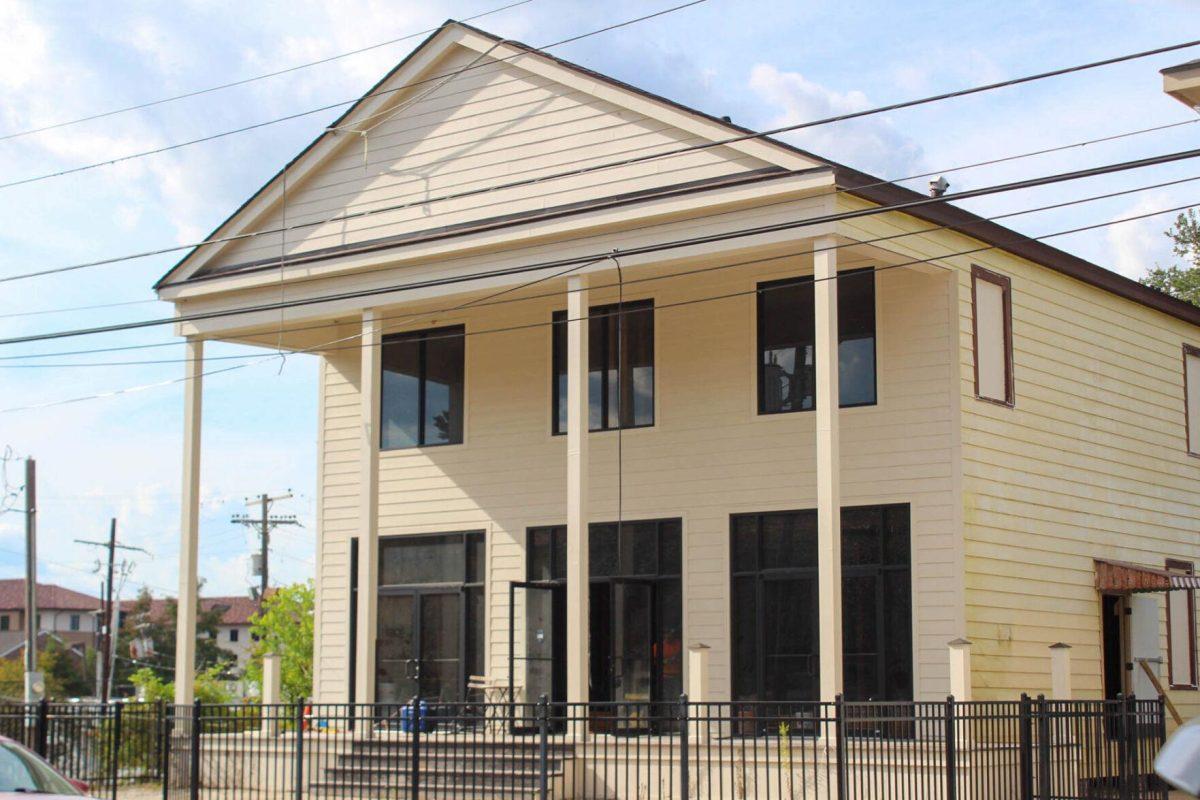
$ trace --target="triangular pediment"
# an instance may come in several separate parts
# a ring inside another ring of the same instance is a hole
[[[646,196],[676,187],[718,184],[766,171],[821,166],[817,158],[777,143],[753,139],[648,161],[636,161],[644,156],[738,136],[740,129],[578,67],[458,23],[444,25],[211,235],[215,242],[192,251],[159,285],[177,283],[196,277],[241,272],[381,241],[390,242],[509,220],[534,218],[550,209],[578,208],[615,198]]]

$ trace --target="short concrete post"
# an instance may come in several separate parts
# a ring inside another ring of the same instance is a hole
[[[269,653],[263,655],[262,672],[262,731],[264,735],[273,736],[278,735],[280,728],[280,717],[283,712],[279,707],[281,700],[281,667],[279,654]]]
[[[701,643],[689,646],[687,688],[690,711],[693,718],[689,723],[691,727],[689,735],[691,742],[707,741],[709,724],[705,719],[709,716],[710,710],[707,705],[709,701],[709,660],[711,649],[707,645]]]
[[[972,701],[971,673],[971,642],[963,637],[948,642],[950,674],[950,693],[956,701],[967,702]]]
[[[1071,674],[1071,646],[1063,642],[1059,642],[1049,646],[1051,663],[1051,698],[1055,700],[1072,700]]]

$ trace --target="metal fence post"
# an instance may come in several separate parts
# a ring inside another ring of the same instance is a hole
[[[839,800],[845,800],[847,788],[846,763],[844,753],[845,748],[844,709],[844,698],[840,693],[835,696],[834,709],[835,709],[834,726],[836,769],[836,795]]]
[[[165,701],[160,701],[159,707],[161,736],[160,745],[160,775],[162,783],[162,800],[169,800],[170,792],[170,769],[172,746],[174,706],[170,707],[172,713],[168,715]]]
[[[549,711],[548,696],[543,693],[539,698],[537,712],[539,735],[539,800],[548,800],[549,795],[548,772],[549,767],[548,754]]]
[[[1132,694],[1120,699],[1120,716],[1118,758],[1118,777],[1119,797],[1123,800],[1130,800],[1134,797],[1133,788],[1135,777],[1132,770],[1133,750],[1131,746],[1135,741],[1135,728],[1136,719],[1132,718],[1131,711],[1135,708],[1136,698]]]
[[[945,755],[946,777],[946,800],[956,800],[957,792],[957,751],[956,728],[956,707],[954,695],[949,695],[946,700],[945,715]]]
[[[38,755],[44,758],[48,758],[49,702],[43,697],[38,703],[36,711],[34,733],[33,748]]]
[[[197,698],[193,705],[193,710],[191,730],[189,776],[189,800],[199,800],[199,796],[201,769],[200,759],[201,755],[201,736],[202,702]]]
[[[113,715],[112,738],[110,760],[110,775],[112,798],[117,800],[119,773],[119,765],[121,742],[122,714],[123,703],[119,702],[112,703]]]
[[[1038,762],[1038,795],[1041,800],[1050,800],[1052,771],[1051,760],[1052,752],[1051,743],[1050,707],[1044,695],[1039,695],[1037,699],[1038,707],[1037,732]]]
[[[1033,796],[1032,715],[1031,701],[1027,694],[1022,693],[1020,700],[1019,711],[1019,793],[1021,800],[1032,800]]]
[[[689,698],[687,694],[682,693],[679,700],[681,725],[680,730],[680,749],[681,753],[680,778],[680,797],[685,800],[689,797],[690,787],[690,757],[689,750],[690,742],[689,729],[691,725]]]
[[[411,737],[411,751],[410,800],[419,800],[420,794],[420,771],[421,765],[420,752],[421,727],[424,722],[420,714],[420,703],[419,696],[413,696],[411,703],[410,725]]]
[[[303,800],[303,777],[304,755],[304,701],[297,701],[295,712],[295,761],[294,794],[295,800]]]

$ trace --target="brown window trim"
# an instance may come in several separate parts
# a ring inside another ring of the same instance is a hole
[[[1166,604],[1168,644],[1167,652],[1168,682],[1169,687],[1174,690],[1197,690],[1197,653],[1195,607],[1195,595],[1193,590],[1173,590],[1174,591],[1188,591],[1188,618],[1189,630],[1192,634],[1189,638],[1189,658],[1190,682],[1184,683],[1177,682],[1173,673],[1171,634],[1171,606],[1168,593],[1168,600]],[[1187,561],[1168,558],[1165,563],[1167,569],[1183,572],[1187,574],[1195,574],[1194,563]]]
[[[1200,347],[1184,343],[1182,347],[1183,380],[1185,423],[1185,450],[1189,456],[1200,458],[1200,452],[1193,451],[1191,447],[1191,427],[1192,423],[1190,411],[1190,400],[1188,394],[1188,356],[1200,358]],[[1196,424],[1200,424],[1200,420],[1196,420]]]
[[[1013,360],[1012,311],[1011,300],[1011,278],[972,264],[972,317],[974,388],[976,399],[1009,408],[1015,408],[1015,390]],[[1005,400],[981,396],[979,381],[979,360],[976,285],[980,279],[1001,287],[1003,299],[1005,356]]]

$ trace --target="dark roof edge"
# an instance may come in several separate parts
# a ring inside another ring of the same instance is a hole
[[[1161,69],[1159,74],[1167,75],[1194,70],[1200,67],[1200,59],[1196,59],[1191,61]]]
[[[1200,308],[1057,248],[1026,236],[949,203],[940,203],[905,209],[900,212],[937,224],[953,228],[965,228],[963,234],[1062,274],[1200,327]],[[867,174],[844,167],[835,168],[835,180],[838,187],[869,201],[883,205],[903,203],[927,196],[895,184],[887,183]]]

